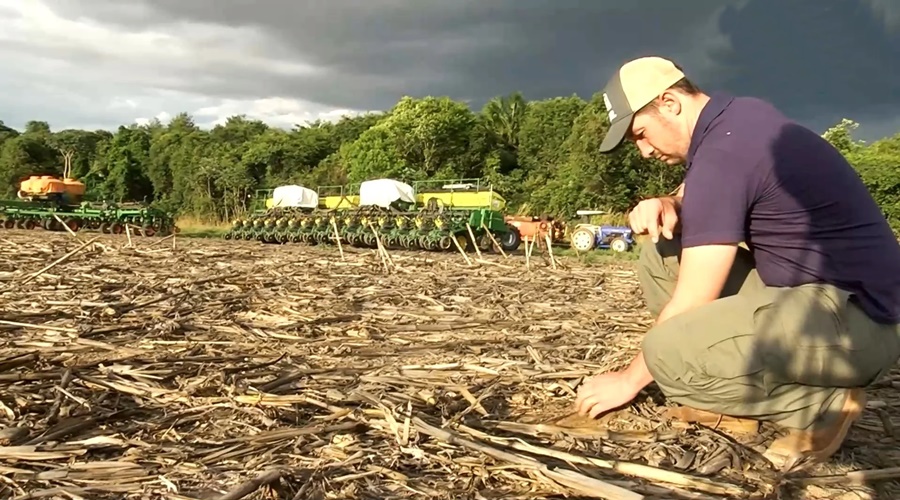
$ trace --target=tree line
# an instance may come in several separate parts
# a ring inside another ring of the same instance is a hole
[[[609,156],[597,152],[607,124],[605,107],[600,93],[587,100],[574,96],[529,101],[516,93],[494,98],[478,111],[447,97],[403,98],[388,111],[298,125],[290,130],[272,127],[261,121],[237,115],[210,129],[201,129],[188,113],[181,113],[165,124],[155,120],[145,125],[120,126],[116,131],[68,129],[53,131],[46,121],[30,121],[22,131],[0,124],[0,195],[14,198],[19,182],[29,175],[61,175],[68,164],[72,176],[87,184],[87,199],[117,202],[145,202],[179,215],[211,222],[227,222],[249,210],[255,190],[295,183],[310,187],[341,185],[382,177],[404,180],[479,178],[491,183],[508,200],[511,210],[526,214],[571,218],[578,209],[599,209],[622,214],[641,198],[669,193],[682,181],[683,169],[643,159],[631,143]],[[854,122],[845,119],[823,135],[851,161],[896,229],[900,225],[900,134],[868,144],[853,139]]]

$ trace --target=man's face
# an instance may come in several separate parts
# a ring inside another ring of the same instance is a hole
[[[686,159],[690,141],[690,137],[685,127],[680,102],[672,101],[670,97],[665,96],[656,101],[659,105],[655,108],[651,106],[635,114],[630,132],[627,138],[633,141],[644,158],[654,158],[664,162],[669,165],[677,165],[683,163]]]

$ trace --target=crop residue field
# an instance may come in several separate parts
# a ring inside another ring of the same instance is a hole
[[[875,475],[846,472],[900,467],[892,420],[898,374],[883,381],[870,394],[870,407],[831,463],[782,479],[758,454],[773,437],[766,426],[758,436],[734,436],[725,431],[667,421],[659,415],[665,401],[652,387],[628,408],[591,422],[567,417],[581,378],[628,363],[652,321],[642,302],[633,261],[612,259],[587,265],[573,257],[561,258],[555,268],[536,253],[526,269],[525,256],[471,255],[471,265],[457,252],[392,252],[387,260],[372,250],[324,247],[178,238],[135,238],[130,246],[125,236],[5,231],[0,236],[0,495],[4,498],[158,498],[181,499],[422,498],[763,498],[782,493],[784,498],[893,498],[900,489],[884,477],[866,487],[852,484]]]

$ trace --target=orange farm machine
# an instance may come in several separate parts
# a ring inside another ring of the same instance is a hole
[[[566,224],[548,216],[537,216],[507,215],[504,217],[506,222],[516,228],[523,239],[540,243],[545,243],[548,236],[553,244],[564,241],[566,232]]]
[[[165,236],[177,230],[173,219],[169,214],[152,208],[140,206],[128,206],[105,203],[94,204],[83,201],[86,186],[81,182],[64,175],[62,179],[52,176],[42,175],[30,177],[20,183],[16,200],[0,200],[0,227],[7,229],[33,229],[38,227],[52,231],[63,231],[67,229],[77,231],[86,229],[115,234],[124,233],[126,225],[134,226],[135,234],[150,236],[156,235]]]

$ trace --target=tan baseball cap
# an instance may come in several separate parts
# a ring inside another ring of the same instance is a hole
[[[632,60],[623,65],[609,81],[602,92],[610,123],[609,128],[600,146],[600,151],[604,153],[611,151],[620,145],[631,126],[634,113],[652,101],[675,83],[686,76],[672,61],[659,57],[651,56]]]

